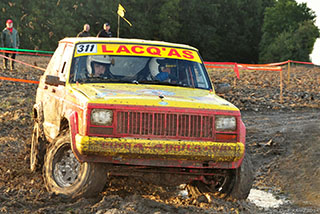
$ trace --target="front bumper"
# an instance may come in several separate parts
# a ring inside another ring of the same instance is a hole
[[[232,143],[193,141],[165,140],[149,139],[118,138],[91,137],[87,136],[82,136],[76,133],[75,140],[75,145],[77,150],[81,156],[94,156],[111,157],[115,160],[132,159],[147,159],[174,160],[178,161],[182,160],[191,161],[201,161],[224,162],[234,162],[238,161],[243,157],[245,148],[242,142]]]

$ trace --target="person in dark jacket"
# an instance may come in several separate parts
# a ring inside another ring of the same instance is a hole
[[[107,21],[105,24],[104,22],[103,28],[97,35],[97,37],[112,37],[112,33],[110,31],[110,25]]]
[[[83,31],[79,32],[77,36],[78,37],[90,37],[91,36],[89,32],[90,30],[90,25],[89,24],[85,24],[83,27]]]
[[[13,27],[13,21],[10,19],[9,18],[6,22],[6,28],[3,29],[1,36],[1,43],[2,47],[19,49],[19,44],[20,44],[18,31],[14,28]],[[11,59],[15,59],[16,55],[16,53],[5,53],[5,56],[8,57],[11,55]],[[8,59],[4,57],[3,62],[3,68],[6,69],[7,69],[7,63]],[[13,70],[14,68],[14,61],[12,60],[10,60],[10,70]]]

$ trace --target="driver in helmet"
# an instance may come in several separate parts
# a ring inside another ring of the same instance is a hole
[[[176,65],[173,61],[169,59],[159,58],[152,58],[149,64],[149,69],[152,77],[155,79],[163,82],[164,81],[171,82],[176,80],[175,76],[174,78],[174,73],[173,71],[176,67]]]
[[[107,55],[91,55],[87,57],[87,64],[88,76],[91,77],[99,77],[112,78],[112,75],[110,71],[111,60],[109,56]]]

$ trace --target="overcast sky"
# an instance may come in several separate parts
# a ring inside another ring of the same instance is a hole
[[[316,19],[316,24],[320,29],[320,0],[296,0],[297,3],[303,3],[301,2],[307,3],[307,6],[313,10],[316,14],[317,18]],[[314,64],[320,65],[320,38],[318,38],[314,46],[314,49],[311,55],[311,59]],[[296,60],[298,60],[297,58]]]

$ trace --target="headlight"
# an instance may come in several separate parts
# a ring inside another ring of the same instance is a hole
[[[93,109],[91,112],[91,124],[96,125],[103,125],[108,126],[112,125],[113,117],[113,112],[111,110],[101,109]]]
[[[236,130],[236,118],[232,116],[216,116],[215,119],[215,127],[217,131],[232,131]]]

